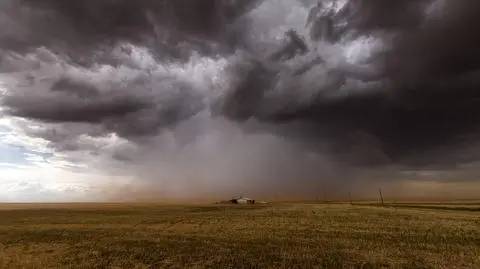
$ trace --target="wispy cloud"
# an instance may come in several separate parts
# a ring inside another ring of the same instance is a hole
[[[113,136],[98,138],[90,137],[86,135],[81,135],[74,140],[83,146],[77,151],[65,152],[56,150],[49,141],[41,137],[35,137],[30,133],[47,129],[48,125],[42,125],[33,121],[7,116],[0,119],[0,202],[29,202],[42,201],[51,202],[74,201],[99,201],[108,198],[108,191],[128,183],[132,179],[128,175],[124,176],[106,175],[103,169],[97,169],[105,165],[101,155],[94,156],[89,155],[88,148],[106,151],[115,150],[115,145],[121,143]]]
[[[112,177],[93,174],[77,173],[58,168],[25,166],[17,166],[9,164],[0,164],[0,202],[28,202],[41,201],[52,202],[75,201],[100,201],[108,199],[108,188],[113,190],[129,183],[131,179],[127,177]]]

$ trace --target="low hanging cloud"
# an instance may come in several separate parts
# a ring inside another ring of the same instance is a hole
[[[479,157],[472,148],[477,148],[478,112],[477,96],[480,37],[475,28],[479,21],[480,4],[473,1],[436,0],[409,0],[390,2],[378,0],[336,1],[333,8],[337,20],[330,40],[311,41],[306,20],[316,1],[258,0],[152,1],[78,1],[73,4],[58,0],[8,0],[0,3],[0,78],[6,90],[2,95],[2,113],[21,135],[46,141],[48,149],[70,162],[86,164],[83,169],[99,173],[127,175],[137,179],[132,184],[146,184],[153,194],[187,198],[222,193],[255,192],[260,194],[292,196],[313,195],[321,188],[340,195],[353,188],[362,193],[361,183],[372,176],[382,184],[397,184],[405,179],[398,171],[421,169],[462,170],[464,175],[475,173],[472,169],[465,170],[457,164],[475,163]],[[285,33],[294,28],[307,49],[288,58],[289,46]],[[131,186],[118,191],[119,195],[146,195]],[[276,61],[277,54],[287,59]],[[333,3],[323,1],[325,8]]]

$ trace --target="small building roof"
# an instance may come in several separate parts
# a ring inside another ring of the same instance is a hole
[[[234,198],[232,199],[234,200],[254,200],[246,197],[240,196],[242,197]]]

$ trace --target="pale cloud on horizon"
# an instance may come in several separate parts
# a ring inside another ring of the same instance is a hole
[[[72,172],[62,169],[54,168],[28,167],[14,167],[2,166],[0,163],[0,202],[48,202],[103,201],[107,198],[106,194],[109,186],[121,186],[121,184],[128,184],[128,180],[124,178],[104,176],[92,174],[83,174]]]
[[[89,162],[94,164],[97,160],[81,152],[76,152],[77,161],[71,160],[72,154],[60,153],[49,147],[49,142],[41,138],[29,136],[24,129],[37,129],[42,127],[34,122],[19,118],[4,116],[0,120],[0,202],[58,202],[81,201],[101,201],[107,198],[105,194],[110,186],[120,186],[127,184],[131,181],[131,177],[125,176],[116,176],[103,173],[94,167],[90,167]],[[108,138],[96,139],[83,136],[80,142],[89,143],[96,147],[103,147],[108,148]]]

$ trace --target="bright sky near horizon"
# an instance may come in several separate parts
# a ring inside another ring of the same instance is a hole
[[[3,115],[0,119],[0,202],[58,202],[77,201],[102,200],[102,187],[113,182],[119,183],[123,179],[100,174],[89,170],[87,166],[68,161],[60,154],[48,147],[48,142],[40,138],[33,138],[27,135],[21,126],[25,124],[34,124],[23,119]]]

